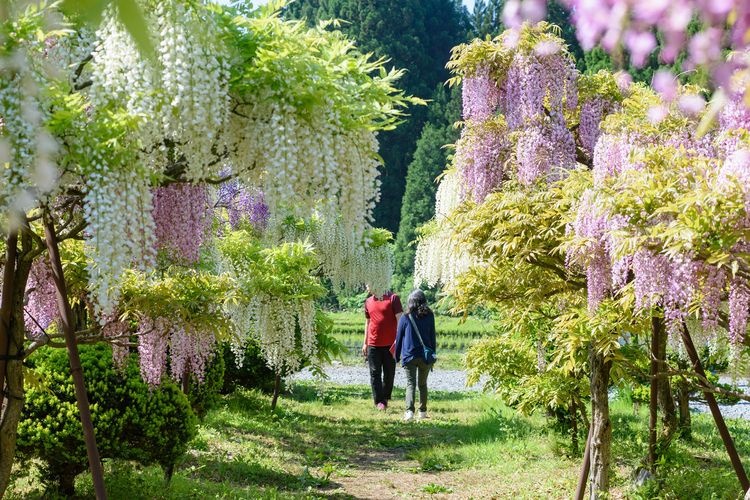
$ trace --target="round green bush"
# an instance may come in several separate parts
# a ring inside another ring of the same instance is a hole
[[[107,345],[79,346],[81,360],[100,457],[138,461],[142,465],[159,464],[170,478],[175,461],[186,451],[188,442],[196,435],[197,420],[186,397],[173,382],[166,382],[157,388],[151,388],[141,380],[137,363],[132,358],[123,372],[116,371],[112,363],[111,350]],[[74,477],[88,468],[87,458],[67,353],[59,349],[44,349],[30,358],[30,364],[39,380],[28,389],[22,417],[18,430],[17,452],[20,459],[38,458],[43,461],[42,479],[48,487],[55,487],[66,495],[74,494]]]

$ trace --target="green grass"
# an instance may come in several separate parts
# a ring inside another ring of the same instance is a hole
[[[224,398],[221,408],[209,413],[170,483],[166,483],[159,467],[140,467],[128,462],[112,461],[105,462],[106,483],[111,498],[155,499],[210,498],[351,498],[373,494],[359,488],[386,488],[388,496],[400,497],[450,494],[458,498],[570,498],[575,487],[581,457],[567,457],[567,440],[551,431],[542,416],[522,417],[488,394],[435,392],[430,395],[430,420],[406,424],[401,421],[403,391],[396,391],[391,409],[386,414],[374,411],[367,386],[343,387],[328,385],[296,384],[291,393],[283,396],[275,413],[270,411],[268,396],[254,391],[240,391]],[[694,441],[675,441],[655,481],[638,490],[632,487],[632,475],[646,454],[646,410],[636,415],[630,405],[617,401],[612,403],[613,445],[613,498],[661,498],[734,499],[740,495],[738,484],[711,419],[705,415],[694,415]],[[8,498],[47,498],[33,470],[15,470],[18,477],[8,493]],[[741,457],[750,455],[750,423],[743,421],[728,421]],[[91,498],[94,492],[88,474],[80,475],[76,486],[81,498]]]
[[[483,337],[493,332],[492,321],[474,317],[467,317],[464,321],[460,318],[447,316],[436,316],[436,330],[439,336],[449,336],[462,337],[470,339]],[[363,312],[353,312],[346,311],[342,312],[330,312],[326,314],[334,320],[334,332],[341,333],[349,333],[359,335],[361,340],[364,333],[364,328],[365,320]]]

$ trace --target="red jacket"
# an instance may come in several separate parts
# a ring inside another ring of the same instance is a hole
[[[369,346],[390,346],[395,342],[397,323],[396,315],[403,312],[402,305],[398,295],[388,292],[382,298],[378,299],[373,296],[367,298],[364,306],[365,316],[369,321],[367,332],[366,344]]]

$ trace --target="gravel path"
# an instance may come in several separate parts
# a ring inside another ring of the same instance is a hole
[[[430,373],[428,380],[429,389],[454,392],[473,391],[481,391],[482,383],[476,384],[470,387],[466,387],[466,372],[462,370],[447,370],[436,368]],[[329,377],[328,382],[340,385],[369,385],[369,371],[365,365],[349,366],[336,363],[327,368],[326,372]],[[724,418],[741,418],[750,420],[750,402],[741,401],[734,405],[719,405]],[[400,388],[404,388],[406,384],[405,373],[401,367],[397,367],[394,385]],[[307,369],[292,376],[290,380],[297,381],[314,380],[313,376]],[[708,406],[698,402],[691,402],[691,408],[694,412],[705,413],[709,412]],[[746,384],[738,386],[746,392],[750,392],[750,386]],[[721,383],[727,383],[731,379],[721,376]]]
[[[741,400],[737,404],[731,405],[719,405],[722,415],[726,418],[740,418],[750,420],[750,402]],[[692,410],[704,413],[709,413],[710,411],[706,404],[695,402],[691,402],[691,408]],[[738,380],[738,388],[746,394],[750,393],[750,387],[747,380]],[[722,383],[732,383],[733,381],[730,377],[722,376],[719,381]]]
[[[462,370],[442,370],[435,367],[428,377],[428,389],[456,392],[481,390],[481,383],[466,388],[466,372]],[[369,385],[369,371],[365,365],[349,366],[338,364],[327,367],[326,372],[329,377],[328,382],[340,385]],[[394,385],[400,388],[405,388],[406,384],[405,372],[401,367],[397,367]],[[313,380],[313,376],[308,370],[304,370],[292,376],[290,380]]]

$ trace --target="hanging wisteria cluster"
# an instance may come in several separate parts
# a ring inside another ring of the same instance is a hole
[[[517,32],[507,32],[492,41],[476,41],[455,49],[449,65],[463,82],[465,128],[461,140],[457,143],[454,164],[463,175],[466,188],[471,192],[476,201],[482,201],[487,194],[501,185],[504,176],[510,175],[508,167],[515,171],[518,179],[525,184],[530,184],[551,173],[553,179],[561,169],[572,169],[576,163],[576,143],[565,122],[565,111],[576,109],[578,103],[577,72],[573,61],[563,44],[548,25],[542,23],[536,26],[525,25]]]
[[[215,17],[197,3],[174,0],[156,2],[155,9],[143,4],[155,49],[154,58],[142,55],[131,36],[121,22],[114,6],[105,13],[101,28],[97,32],[97,47],[93,54],[91,97],[97,108],[113,103],[124,105],[129,112],[144,118],[140,131],[145,154],[143,160],[157,168],[164,168],[168,159],[179,159],[184,165],[184,178],[193,181],[204,179],[219,169],[213,168],[216,151],[222,149],[221,138],[229,113],[229,77],[228,50],[224,43],[221,29]]]
[[[354,233],[348,229],[340,218],[331,220],[319,214],[300,231],[292,228],[287,228],[286,237],[292,241],[303,238],[309,239],[320,259],[320,273],[330,279],[335,293],[354,292],[361,290],[364,285],[368,285],[373,294],[381,294],[390,289],[393,272],[393,255],[389,244],[392,238],[391,232],[377,229],[368,231],[362,238],[357,239]]]
[[[47,258],[41,258],[34,261],[30,272],[26,290],[27,304],[24,311],[24,317],[26,330],[32,338],[46,333],[48,327],[59,318],[55,285],[53,279],[51,266]]]
[[[3,33],[0,62],[0,164],[5,165],[0,171],[0,211],[9,213],[13,222],[17,222],[16,215],[32,208],[37,200],[49,194],[56,185],[58,174],[54,161],[58,148],[58,143],[43,125],[49,117],[49,96],[45,95],[44,86],[55,87],[61,84],[45,62],[45,44],[39,35],[45,30],[51,28],[43,10],[36,11],[29,9],[23,23],[13,24],[8,22],[9,33]],[[14,9],[26,9],[24,4],[9,6],[6,15],[15,16]]]
[[[333,109],[321,109],[309,116],[300,116],[299,110],[288,104],[274,102],[257,102],[242,108],[243,117],[231,120],[230,132],[235,152],[232,158],[233,168],[245,184],[260,187],[266,204],[270,207],[271,225],[276,227],[287,217],[306,217],[315,209],[332,219],[343,213],[347,214],[344,223],[346,230],[353,232],[354,239],[360,239],[372,221],[372,210],[379,197],[378,162],[376,155],[378,144],[373,132],[366,130],[347,131],[342,126]],[[261,93],[253,98],[260,100]]]
[[[262,248],[249,232],[235,231],[222,238],[219,242],[223,268],[236,282],[240,292],[236,300],[225,302],[225,310],[233,325],[235,353],[239,354],[249,338],[257,339],[266,364],[277,373],[286,374],[298,370],[304,360],[310,359],[317,351],[317,339],[315,325],[315,300],[324,294],[324,289],[317,278],[312,274],[319,263],[312,246],[308,243],[287,243],[271,248]]]
[[[153,217],[155,225],[155,236],[157,249],[165,252],[174,260],[188,264],[193,264],[199,261],[201,247],[209,235],[212,214],[208,188],[204,185],[194,185],[183,183],[175,183],[155,189],[153,196]]]
[[[204,380],[207,364],[215,354],[218,339],[226,337],[231,329],[231,324],[222,307],[224,301],[231,301],[234,296],[234,281],[227,276],[175,266],[169,266],[156,275],[129,271],[123,279],[122,296],[117,312],[107,316],[101,334],[113,344],[113,358],[117,366],[122,366],[127,359],[132,340],[136,340],[142,379],[152,385],[157,385],[168,371],[172,378],[179,381],[188,376],[200,383]]]
[[[231,179],[221,184],[217,191],[217,199],[215,203],[216,208],[226,210],[226,221],[231,229],[238,229],[243,222],[248,223],[257,232],[263,232],[267,227],[270,216],[269,207],[261,190],[245,187],[238,179]],[[229,175],[229,171],[222,172],[222,176]]]
[[[457,277],[468,269],[472,263],[468,254],[453,238],[453,227],[450,217],[452,213],[462,202],[463,183],[461,174],[456,170],[449,170],[443,176],[436,192],[436,201],[435,220],[422,229],[422,234],[418,242],[415,258],[414,277],[414,284],[418,287],[425,283],[430,287],[453,283]]]
[[[699,65],[711,66],[714,79],[719,86],[726,86],[732,67],[742,66],[748,68],[746,60],[736,59],[729,62],[724,60],[723,49],[731,49],[741,51],[750,46],[750,3],[744,0],[707,1],[703,0],[678,0],[670,2],[656,2],[649,0],[563,0],[563,4],[570,9],[577,36],[584,50],[590,50],[600,43],[607,51],[614,52],[622,45],[627,49],[634,65],[642,66],[657,47],[657,35],[661,46],[659,53],[661,61],[672,64],[683,49],[688,57],[682,69],[692,69]],[[505,24],[510,27],[519,27],[524,20],[535,22],[545,18],[547,5],[546,0],[513,0],[506,3],[504,14]]]
[[[415,266],[415,281],[433,286],[438,283],[448,284],[469,267],[470,260],[452,240],[449,213],[467,198],[480,203],[492,192],[500,188],[504,180],[512,176],[526,186],[541,180],[554,181],[576,165],[576,142],[566,123],[566,114],[576,110],[578,103],[578,72],[561,39],[554,34],[554,28],[544,23],[535,26],[525,25],[518,31],[506,32],[492,41],[480,40],[455,48],[449,66],[456,76],[451,82],[463,82],[464,128],[453,159],[453,168],[443,178],[436,196],[436,215],[432,224],[426,228],[417,248]]]
[[[303,360],[311,358],[317,352],[317,341],[315,327],[315,301],[276,297],[266,294],[257,294],[245,306],[229,306],[228,311],[234,320],[240,336],[235,343],[240,348],[251,337],[257,340],[263,357],[268,367],[278,373],[293,373],[299,369]],[[236,353],[242,353],[241,349],[235,349]]]
[[[87,223],[86,251],[90,293],[98,318],[103,321],[104,316],[111,314],[120,296],[120,282],[123,274],[128,268],[147,269],[153,266],[155,257],[154,224],[152,216],[152,196],[147,170],[134,159],[134,155],[126,150],[121,150],[122,156],[113,151],[107,158],[96,149],[88,149],[91,175],[86,180],[87,190],[84,199],[84,217]]]

